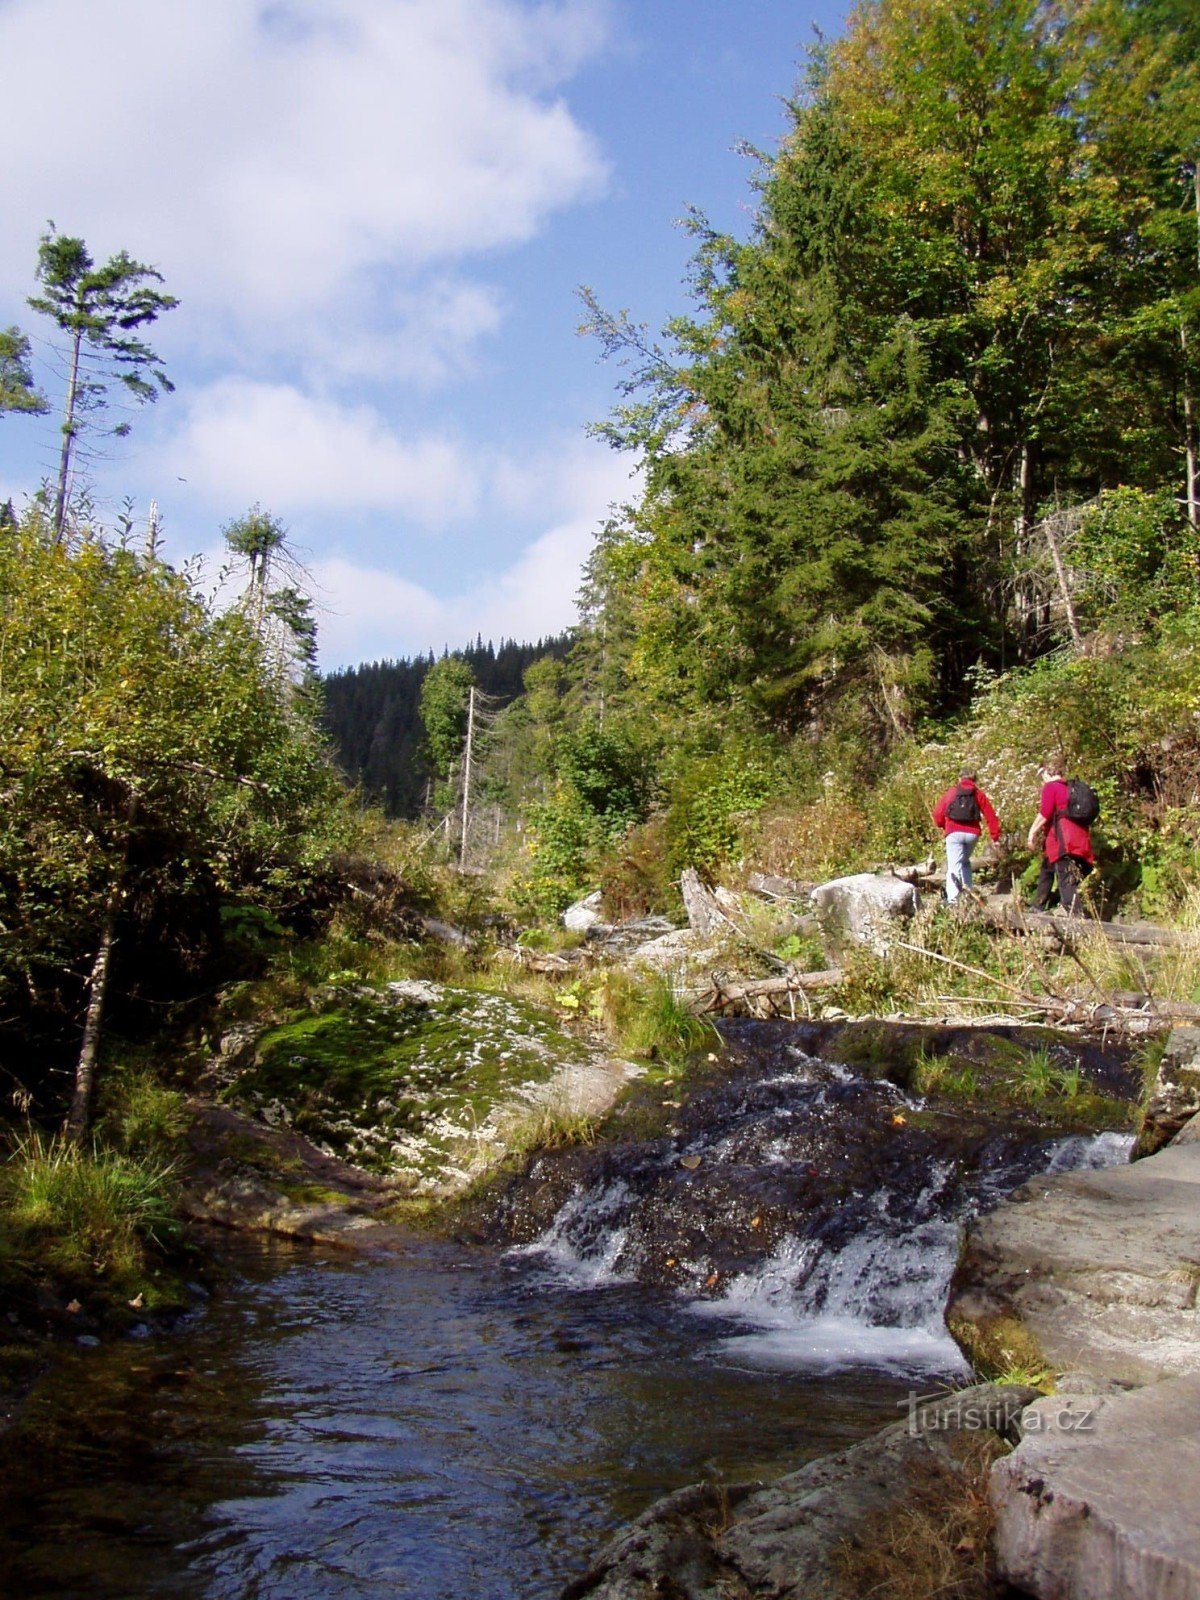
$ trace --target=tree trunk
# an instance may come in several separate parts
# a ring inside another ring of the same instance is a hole
[[[105,911],[100,940],[94,959],[89,982],[89,995],[80,1054],[76,1066],[73,1097],[64,1130],[66,1137],[77,1144],[86,1134],[90,1124],[92,1102],[112,953],[115,940],[116,915],[120,897],[119,880],[111,892]]]
[[[469,693],[468,718],[464,764],[464,777],[462,807],[460,853],[460,870],[465,869],[467,857],[471,779],[472,775],[472,749],[474,737],[476,689],[472,684]]]
[[[1184,446],[1186,478],[1187,517],[1193,527],[1200,527],[1200,477],[1198,471],[1195,405],[1189,369],[1190,345],[1186,323],[1180,320],[1180,343],[1182,355],[1182,400],[1184,423]]]
[[[73,341],[59,463],[52,533],[54,544],[60,543],[64,533],[70,466],[75,434],[75,415],[77,403],[79,370],[81,354],[82,328],[77,327]]]
[[[112,955],[116,939],[117,916],[125,886],[126,870],[138,806],[137,794],[129,794],[125,809],[125,834],[120,860],[105,904],[100,937],[88,982],[88,1000],[80,1051],[76,1067],[73,1097],[64,1128],[65,1136],[76,1143],[83,1138],[89,1127]]]
[[[1031,577],[1025,569],[1029,561],[1033,526],[1032,505],[1032,445],[1027,441],[1021,446],[1018,484],[1019,490],[1019,505],[1014,527],[1015,557],[1017,566],[1014,593],[1018,637],[1023,660],[1033,656],[1036,633],[1036,598]]]
[[[1045,520],[1044,528],[1056,575],[1072,641],[1076,649],[1082,645],[1082,638],[1070,590],[1066,571],[1062,558],[1052,515]]]
[[[1180,327],[1180,339],[1183,358],[1183,401],[1185,432],[1185,450],[1188,520],[1193,527],[1200,526],[1200,484],[1198,480],[1197,441],[1195,405],[1189,368],[1190,349],[1186,323],[1181,316]],[[1193,197],[1197,231],[1197,268],[1200,272],[1200,151],[1193,162]]]

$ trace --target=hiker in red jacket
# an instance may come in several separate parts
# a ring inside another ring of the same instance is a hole
[[[952,904],[964,888],[970,888],[973,882],[971,856],[980,836],[981,821],[986,822],[993,844],[999,840],[1000,828],[996,814],[987,796],[977,785],[975,770],[963,770],[958,782],[942,795],[933,810],[933,818],[936,825],[944,830],[947,862],[946,899]]]
[[[1032,904],[1037,910],[1048,909],[1056,878],[1061,907],[1069,913],[1074,908],[1081,882],[1094,865],[1095,859],[1088,827],[1066,814],[1071,790],[1064,777],[1062,760],[1051,758],[1040,768],[1043,781],[1038,815],[1030,828],[1027,843],[1030,850],[1036,849],[1044,835],[1044,847],[1038,883]]]

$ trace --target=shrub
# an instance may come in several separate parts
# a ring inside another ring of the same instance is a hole
[[[713,755],[682,757],[671,775],[670,800],[665,814],[664,829],[668,868],[672,879],[688,866],[710,874],[740,859],[747,828],[779,787],[779,765],[763,750],[734,739]]]

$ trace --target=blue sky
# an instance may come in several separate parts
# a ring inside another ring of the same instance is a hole
[[[159,267],[182,304],[153,330],[177,392],[133,415],[133,432],[90,469],[94,498],[112,516],[125,496],[159,502],[172,557],[205,551],[215,573],[221,525],[257,501],[285,520],[313,578],[326,666],[505,636],[533,638],[570,622],[581,561],[608,506],[633,492],[628,461],[586,437],[585,425],[610,409],[615,375],[577,333],[579,284],[655,327],[683,307],[688,240],[673,224],[688,202],[731,231],[749,228],[753,164],[734,152],[739,140],[773,150],[813,25],[836,33],[844,8],[830,0],[549,0],[105,0],[0,0],[0,58],[6,62],[6,182],[0,217],[0,326],[17,321],[33,335],[45,385],[57,393],[46,332],[26,309],[38,237],[49,217],[102,257],[122,247]],[[0,493],[19,497],[39,481],[55,451],[54,419],[0,421]],[[46,62],[54,60],[56,115],[43,115]]]

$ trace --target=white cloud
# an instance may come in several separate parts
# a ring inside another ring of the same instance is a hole
[[[361,566],[339,557],[318,561],[312,569],[320,600],[321,658],[326,667],[464,646],[479,635],[497,642],[504,637],[531,640],[561,631],[576,620],[575,597],[593,533],[592,525],[580,522],[550,529],[525,550],[511,568],[445,599],[389,571]]]
[[[596,530],[612,505],[634,494],[627,460],[611,455],[568,450],[557,486],[549,492],[566,501],[575,496],[574,514],[550,528],[517,553],[511,565],[497,573],[487,573],[444,598],[393,572],[336,556],[315,562],[312,573],[319,595],[321,655],[325,667],[459,647],[476,638],[534,640],[560,631],[576,621],[575,600]]]
[[[231,377],[197,392],[188,403],[181,427],[144,476],[148,484],[182,480],[193,495],[224,516],[257,501],[284,515],[331,512],[383,512],[437,529],[484,514],[491,523],[544,525],[552,518],[568,523],[583,517],[599,518],[610,503],[631,497],[629,459],[577,433],[543,444],[537,452],[518,458],[434,433],[404,436],[373,407],[310,396],[293,386]]]
[[[185,480],[191,491],[224,511],[259,502],[282,514],[344,510],[388,511],[434,525],[470,515],[477,507],[480,492],[479,475],[455,441],[434,435],[402,439],[371,407],[313,398],[291,386],[231,378],[199,392],[191,402],[182,428],[167,449],[161,475]]]
[[[5,161],[10,180],[0,221],[0,291],[26,292],[37,236],[49,215],[104,255],[120,247],[156,263],[187,306],[235,315],[248,328],[380,293],[379,274],[409,279],[434,265],[529,239],[553,210],[601,189],[607,172],[599,150],[554,92],[603,41],[605,0],[305,0],[105,0],[7,0],[0,8],[0,60],[5,61]],[[488,310],[451,291],[450,329],[469,336],[488,323]],[[53,115],[46,115],[46,63],[53,62]]]

